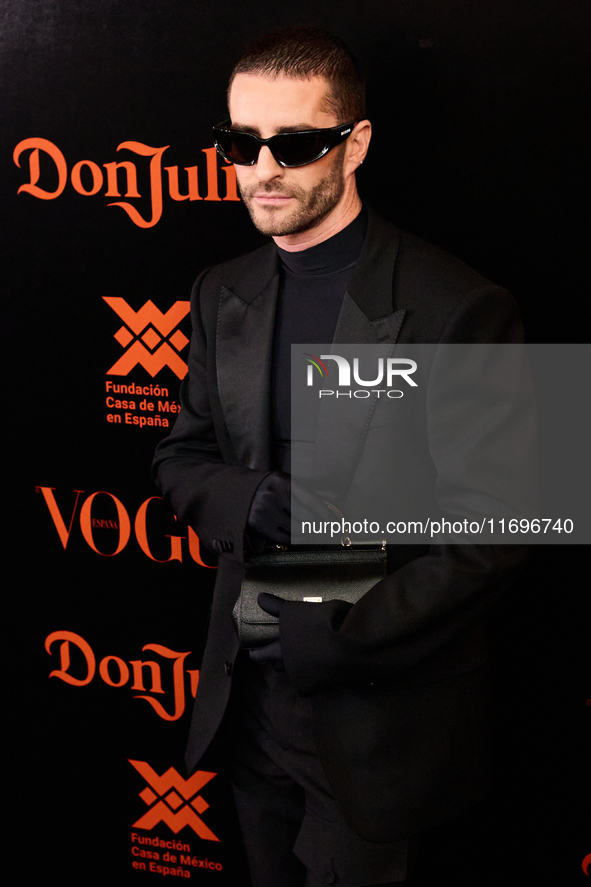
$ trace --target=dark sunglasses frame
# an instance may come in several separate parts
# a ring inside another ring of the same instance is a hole
[[[318,160],[329,152],[333,148],[345,141],[350,135],[358,121],[354,121],[328,128],[279,133],[267,139],[262,139],[252,133],[233,129],[227,125],[231,121],[227,120],[213,127],[214,143],[217,150],[226,161],[233,164],[247,166],[254,166],[257,162],[261,147],[268,147],[277,163],[284,168],[294,168],[307,165]],[[323,137],[322,146],[310,158],[296,162],[289,162],[289,143],[296,147],[298,141],[302,143],[303,137],[318,136]],[[253,160],[240,160],[233,158],[231,153],[223,148],[219,140],[230,132],[234,138],[239,137],[248,147],[252,146],[254,153]],[[287,162],[284,158],[284,153],[287,146]]]

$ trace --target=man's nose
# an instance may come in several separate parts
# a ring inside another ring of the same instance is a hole
[[[256,171],[258,179],[262,182],[269,181],[284,174],[284,168],[278,164],[268,146],[262,146],[260,150],[256,166]]]

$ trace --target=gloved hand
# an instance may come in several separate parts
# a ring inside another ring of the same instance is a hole
[[[281,643],[279,638],[259,648],[248,651],[251,661],[261,665],[270,663],[276,671],[285,671],[282,654]],[[274,595],[262,592],[258,595],[257,600],[258,604],[264,611],[279,619],[281,599]]]
[[[285,545],[289,544],[291,536],[291,496],[290,475],[282,472],[273,472],[262,481],[256,491],[251,504],[247,522],[249,529],[269,540],[278,544]]]
[[[318,496],[286,473],[277,471],[267,476],[256,490],[251,506],[248,518],[248,527],[256,533],[277,544],[286,545],[290,544],[292,536],[300,536],[303,521],[331,521],[335,519],[335,512]]]

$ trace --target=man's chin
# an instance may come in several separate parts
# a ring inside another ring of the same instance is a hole
[[[263,210],[259,207],[256,207],[246,204],[253,223],[259,232],[267,236],[283,236],[298,233],[301,229],[301,222],[295,217],[293,213],[286,213],[280,208],[271,208]]]

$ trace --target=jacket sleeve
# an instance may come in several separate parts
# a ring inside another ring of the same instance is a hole
[[[516,576],[527,557],[528,549],[524,545],[441,544],[417,547],[411,559],[389,553],[390,564],[403,562],[354,605],[336,600],[313,604],[283,601],[280,606],[280,636],[286,671],[302,696],[344,685],[377,684],[399,678],[406,672],[429,674],[429,661],[439,664],[445,656],[458,672],[477,665],[482,652],[469,651],[465,641]],[[471,292],[450,316],[441,336],[441,343],[521,342],[521,326],[515,304],[506,292],[490,285]],[[454,413],[453,428],[431,430],[430,448],[440,487],[453,488],[455,479],[452,473],[467,461],[458,457],[458,440],[469,443],[474,437],[474,429],[484,427],[478,410],[463,409],[461,428]],[[510,441],[521,440],[520,432],[529,421],[515,405],[513,422],[509,422]],[[490,420],[491,410],[485,410],[486,434],[494,438],[498,429]],[[475,385],[473,379],[453,381],[468,390]],[[454,451],[451,457],[440,441],[447,440]],[[448,383],[433,373],[435,387]],[[443,409],[439,424],[452,421]],[[453,665],[455,652],[462,647],[463,654]],[[484,499],[487,488],[478,491]]]
[[[255,491],[268,472],[246,468],[237,464],[225,427],[217,393],[215,370],[215,306],[212,305],[212,316],[208,318],[202,306],[204,282],[208,273],[207,269],[198,278],[193,288],[191,303],[192,334],[189,358],[189,371],[181,385],[181,409],[171,433],[156,448],[152,471],[156,482],[178,518],[192,527],[207,547],[234,560],[242,561],[244,556],[244,537],[250,505]]]

